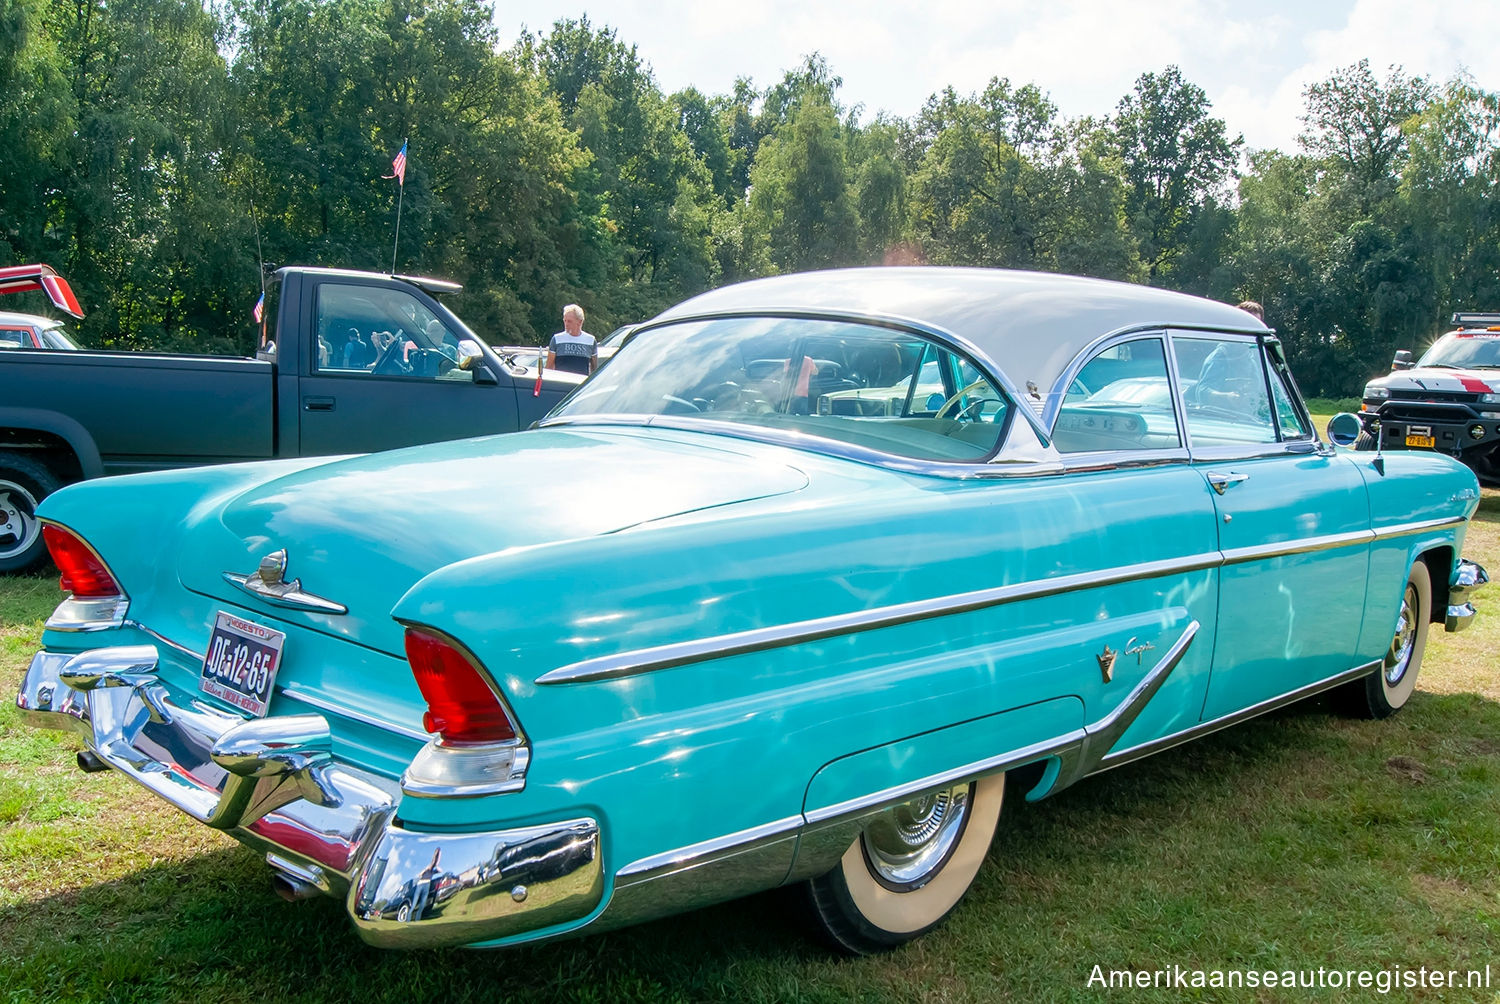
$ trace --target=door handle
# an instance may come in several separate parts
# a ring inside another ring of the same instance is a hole
[[[303,403],[305,411],[319,411],[330,412],[335,410],[335,398],[331,397],[314,396],[304,397]]]
[[[1230,488],[1248,480],[1249,474],[1234,472],[1223,473],[1214,472],[1207,475],[1207,479],[1210,485],[1217,494],[1221,496]]]

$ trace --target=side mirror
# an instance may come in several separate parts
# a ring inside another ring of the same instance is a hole
[[[480,363],[472,367],[474,375],[474,383],[477,385],[495,385],[499,383],[498,378],[487,363]]]
[[[1329,440],[1337,446],[1348,448],[1352,447],[1363,431],[1363,426],[1361,421],[1355,414],[1344,412],[1336,415],[1328,422],[1327,431]]]
[[[483,358],[483,354],[479,345],[471,339],[464,339],[459,342],[457,349],[457,365],[460,369],[469,370],[475,363]]]
[[[1405,370],[1413,368],[1414,364],[1412,353],[1408,350],[1399,350],[1395,352],[1391,367],[1392,371]]]

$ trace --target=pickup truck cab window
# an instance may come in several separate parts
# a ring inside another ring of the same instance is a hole
[[[636,332],[618,354],[551,416],[563,419],[597,416],[669,416],[688,425],[700,420],[743,427],[752,435],[793,435],[809,447],[830,441],[903,458],[949,462],[982,462],[994,453],[1003,439],[1013,407],[1007,396],[981,368],[949,347],[917,333],[857,322],[799,317],[733,317],[684,321]]]
[[[461,337],[415,297],[403,291],[352,284],[325,282],[318,288],[313,371],[320,374],[360,377],[376,376],[472,383],[474,373],[459,366]]]

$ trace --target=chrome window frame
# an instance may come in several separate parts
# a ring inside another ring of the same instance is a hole
[[[1174,398],[1186,439],[1188,453],[1193,461],[1218,462],[1284,456],[1303,456],[1326,451],[1315,429],[1300,393],[1280,352],[1280,342],[1270,330],[1253,331],[1265,393],[1271,405],[1271,426],[1276,437],[1275,441],[1207,446],[1194,443],[1183,397],[1175,343],[1178,338],[1195,340],[1232,342],[1243,339],[1244,333],[1221,329],[1169,326],[1166,332],[1169,348],[1169,366],[1172,372]],[[1287,378],[1287,386],[1294,408],[1312,432],[1308,436],[1291,439],[1284,438],[1274,405],[1270,383],[1273,366],[1268,348],[1274,344]]]
[[[1175,367],[1175,359],[1165,325],[1119,330],[1093,342],[1064,371],[1049,398],[1049,407],[1052,413],[1048,428],[1054,430],[1066,397],[1066,390],[1088,364],[1103,352],[1122,344],[1150,339],[1159,341],[1162,350],[1174,418],[1180,443],[1175,448],[1142,450],[1099,450],[1064,453],[1053,447],[1067,472],[1078,472],[1154,466],[1175,463],[1185,463],[1191,460]],[[1058,403],[1051,409],[1053,399]]]

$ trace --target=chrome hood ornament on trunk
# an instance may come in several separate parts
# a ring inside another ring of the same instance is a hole
[[[302,590],[300,580],[286,581],[287,551],[282,549],[263,556],[255,573],[243,575],[226,571],[222,573],[223,579],[248,593],[276,606],[340,615],[347,614],[347,607]]]

